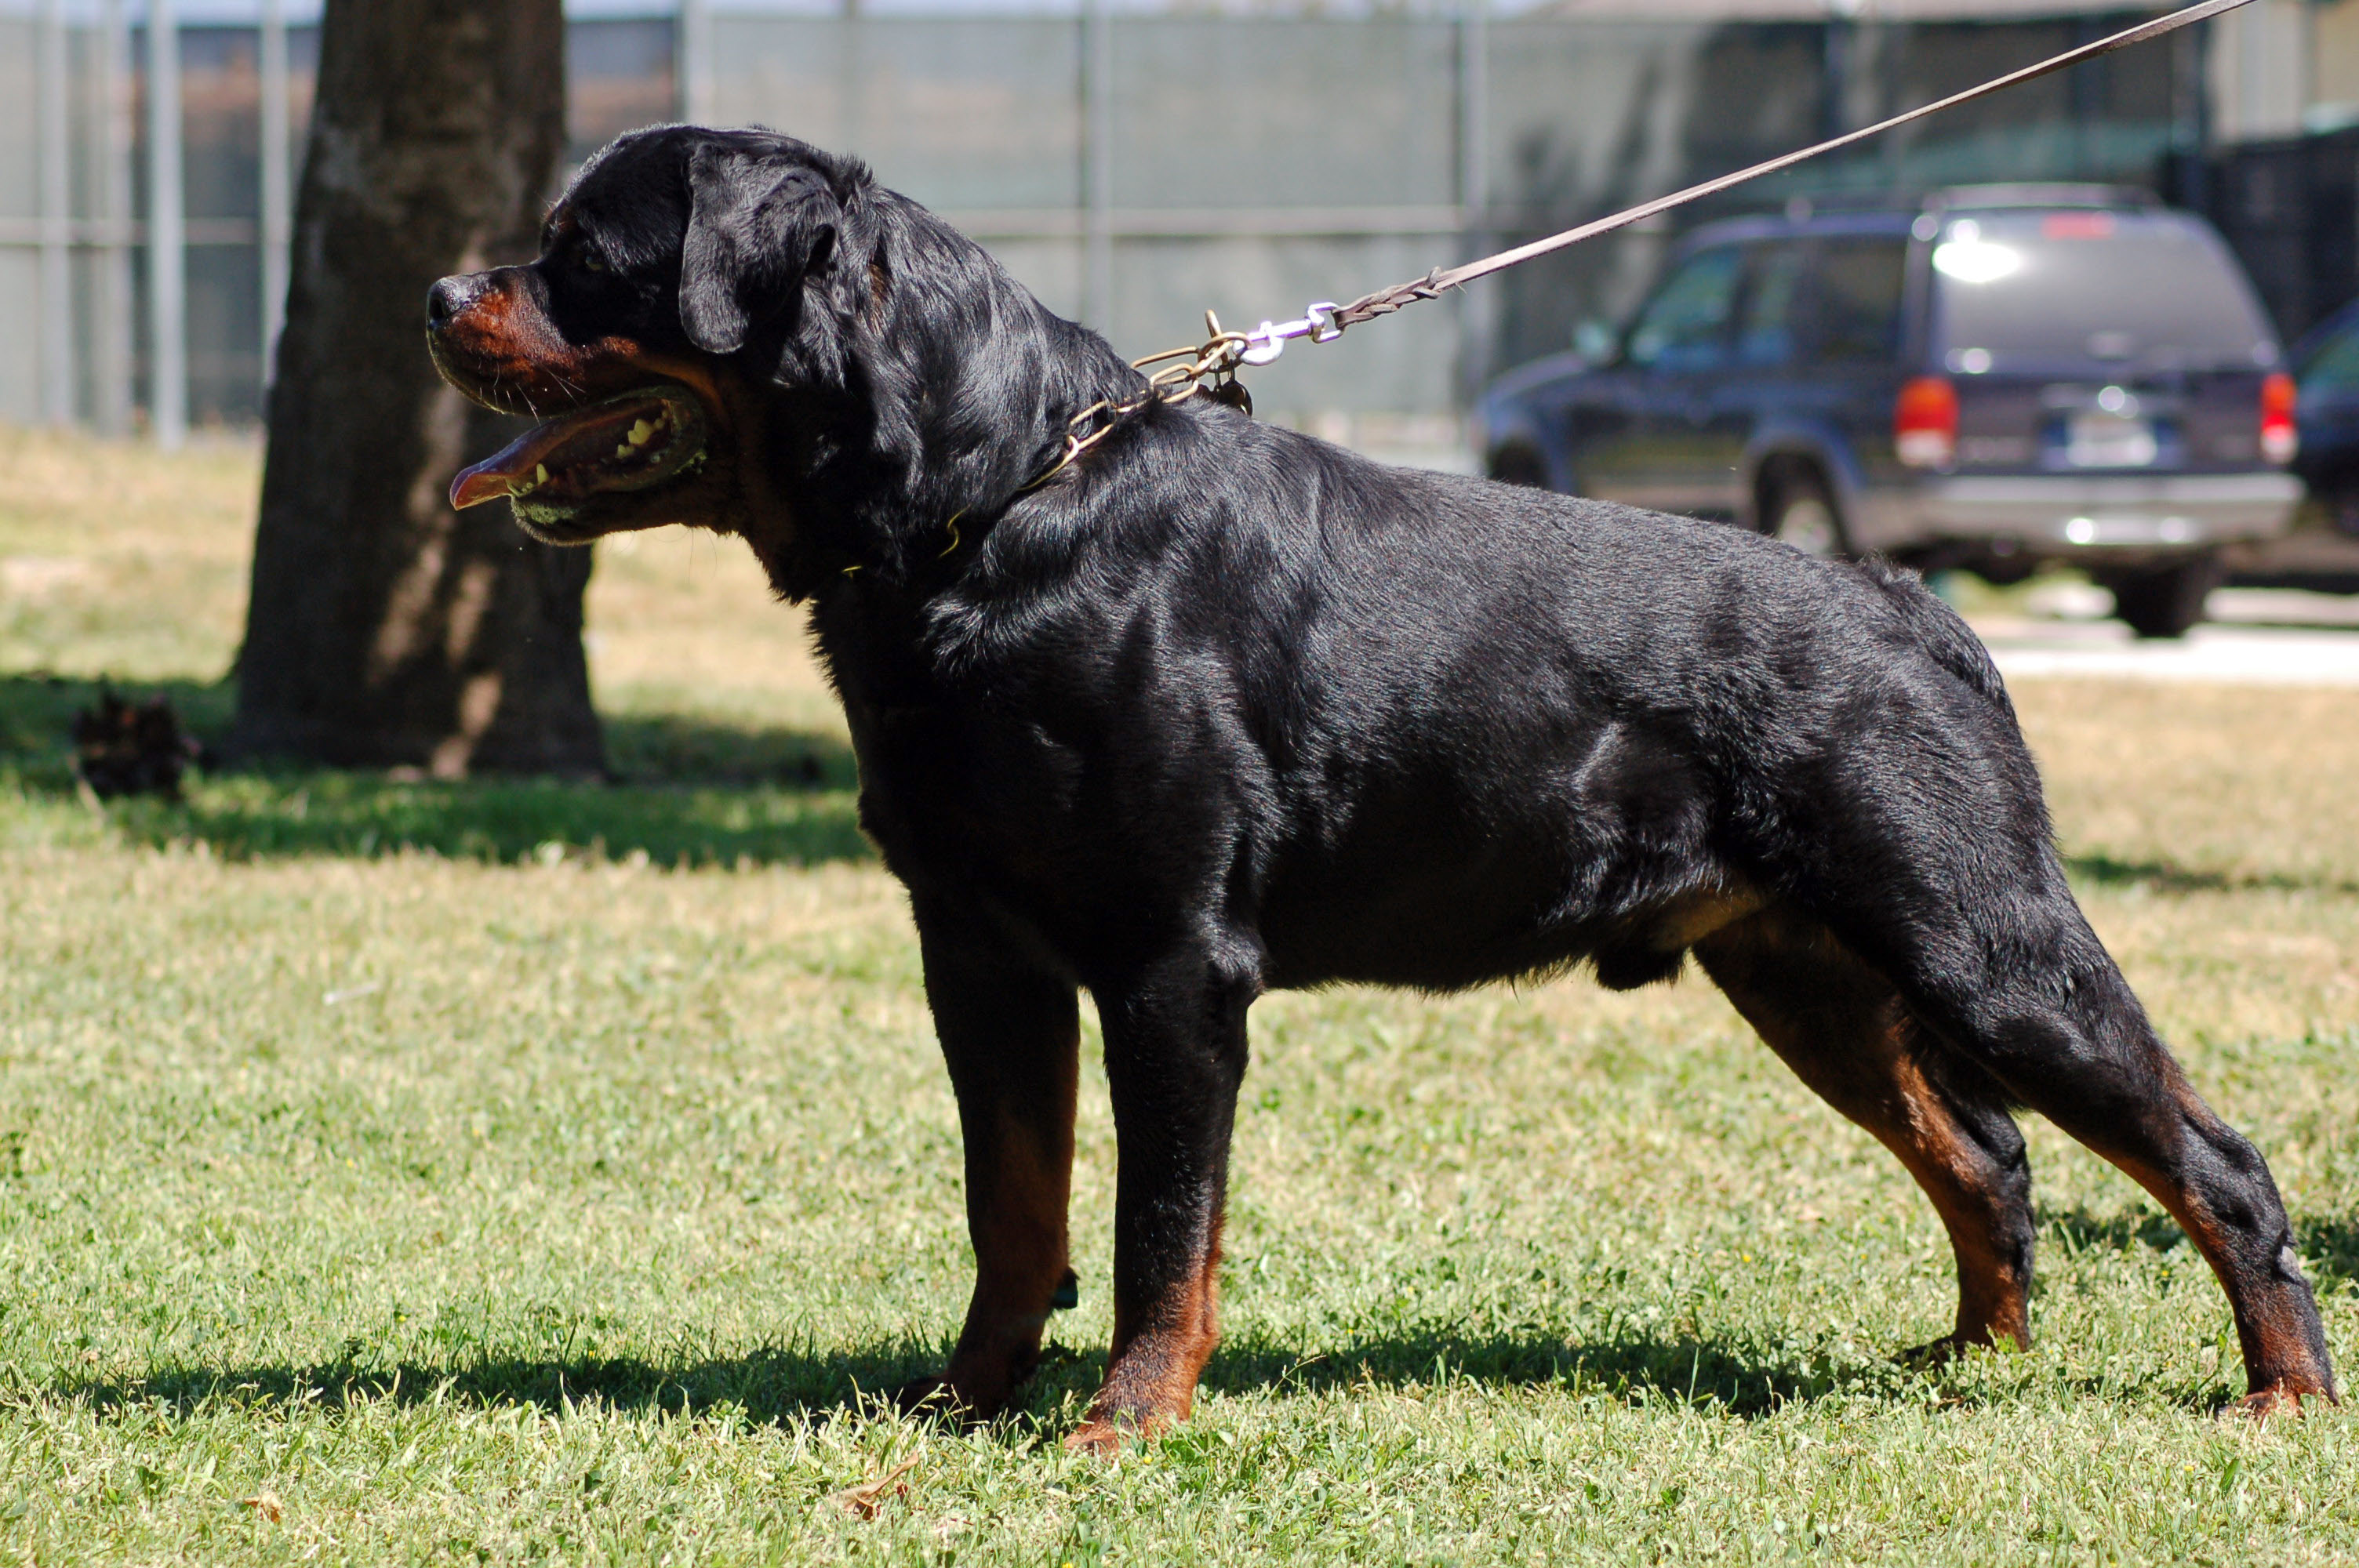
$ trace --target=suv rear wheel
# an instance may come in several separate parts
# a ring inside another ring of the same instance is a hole
[[[1768,488],[1767,503],[1761,511],[1762,532],[1807,554],[1822,557],[1841,557],[1848,552],[1842,524],[1827,485],[1815,472],[1790,470]]]
[[[1491,453],[1487,467],[1490,478],[1506,483],[1544,489],[1549,486],[1545,462],[1538,451],[1521,442],[1509,442]]]
[[[2103,581],[2114,594],[2115,614],[2140,638],[2167,639],[2182,637],[2203,620],[2206,597],[2223,580],[2223,569],[2216,557],[2206,556],[2148,570],[2108,576]]]

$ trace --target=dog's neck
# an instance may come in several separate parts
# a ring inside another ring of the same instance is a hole
[[[907,589],[951,573],[1020,495],[1057,461],[1071,418],[1096,402],[1134,393],[1145,381],[1098,333],[1054,315],[979,246],[913,201],[875,188],[857,204],[840,246],[843,261],[781,351],[779,384],[796,411],[778,436],[794,497],[791,527],[748,527],[747,536],[781,594],[806,599],[847,573]]]

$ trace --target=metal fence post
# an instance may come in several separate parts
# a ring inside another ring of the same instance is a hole
[[[130,38],[125,0],[103,0],[97,64],[97,91],[92,94],[100,153],[97,162],[97,206],[100,216],[99,261],[93,293],[93,408],[100,433],[119,438],[130,430],[134,400],[131,326],[133,291],[131,276],[132,169]]]
[[[2210,87],[2214,28],[2219,25],[2216,21],[2207,21],[2181,33],[2187,55],[2186,72],[2190,81],[2188,177],[2181,199],[2189,209],[2209,215],[2211,211],[2211,158],[2213,153],[2213,119]]]
[[[188,374],[185,308],[185,230],[183,208],[180,81],[176,0],[147,0],[147,93],[148,152],[147,289],[150,331],[149,404],[154,438],[162,449],[173,451],[185,444],[188,420]]]
[[[40,397],[41,417],[54,426],[71,425],[76,407],[75,322],[71,277],[69,88],[66,34],[61,0],[41,0],[37,17],[38,175],[38,261]]]
[[[1465,232],[1465,254],[1470,257],[1482,255],[1493,249],[1488,191],[1488,137],[1489,99],[1487,0],[1465,0],[1458,27],[1459,199]],[[1462,363],[1468,408],[1473,407],[1489,378],[1492,357],[1492,319],[1488,302],[1496,297],[1495,290],[1479,295],[1462,293],[1459,311]]]
[[[692,124],[708,125],[713,123],[713,52],[711,13],[707,0],[679,0],[675,34],[675,94],[681,121]]]
[[[1821,136],[1830,137],[1843,134],[1854,124],[1852,100],[1857,66],[1858,25],[1865,6],[1864,0],[1829,0],[1821,34]]]
[[[291,230],[291,144],[288,48],[284,0],[263,0],[258,51],[260,128],[260,265],[262,297],[262,379],[266,391],[275,382],[277,345],[284,319],[288,284]]]
[[[1114,191],[1113,146],[1114,58],[1111,15],[1107,0],[1088,0],[1082,16],[1082,198],[1084,208],[1084,323],[1110,336],[1113,331],[1114,287],[1112,216]]]
[[[857,148],[865,146],[870,63],[869,38],[870,23],[863,17],[854,0],[840,0],[836,23],[841,38],[841,138],[845,147]]]

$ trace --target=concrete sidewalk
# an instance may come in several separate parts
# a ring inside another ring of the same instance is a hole
[[[2359,685],[2359,598],[2273,590],[2225,589],[2214,593],[2210,605],[2211,621],[2180,640],[2139,641],[2118,622],[2099,618],[2110,608],[2109,595],[2086,588],[2034,597],[2029,616],[1973,617],[1973,622],[2006,677],[2121,677],[2237,684]]]

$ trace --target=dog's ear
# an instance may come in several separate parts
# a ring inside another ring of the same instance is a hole
[[[792,304],[806,276],[825,266],[834,244],[842,204],[824,172],[784,151],[756,153],[709,143],[695,147],[690,161],[690,210],[681,252],[679,305],[681,324],[691,344],[708,353],[729,354],[742,347],[753,328]]]

